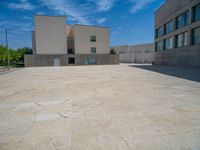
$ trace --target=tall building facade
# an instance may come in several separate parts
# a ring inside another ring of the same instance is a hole
[[[200,67],[200,0],[167,0],[155,13],[155,63],[160,64],[178,66],[185,66]]]
[[[66,16],[35,16],[35,31],[32,32],[32,43],[33,55],[25,55],[25,67],[44,66],[55,66],[78,65],[83,65],[106,64],[119,64],[119,55],[110,55],[110,33],[109,28],[105,27],[94,26],[80,25],[70,25],[66,24]]]

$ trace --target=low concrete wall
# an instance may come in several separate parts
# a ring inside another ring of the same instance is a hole
[[[119,61],[122,63],[150,63],[154,62],[154,44],[152,43],[148,44],[136,45],[128,46],[130,45],[118,46],[110,47],[116,50],[115,51],[119,54]]]
[[[74,64],[79,65],[85,65],[85,59],[90,58],[96,58],[96,64],[99,65],[114,64],[119,64],[119,55],[102,54],[96,54],[98,55],[92,54],[76,54],[75,57],[75,61],[76,63]]]
[[[193,45],[195,46],[190,46],[168,50],[160,52],[156,52],[154,55],[155,59],[155,64],[164,65],[182,66],[196,67],[200,67],[200,45]]]
[[[46,55],[25,55],[24,57],[24,61],[25,67],[34,67],[49,66],[54,66],[54,58],[59,58],[60,60],[60,65],[63,66],[67,65],[68,64],[67,59],[67,55],[48,55],[44,54]]]
[[[24,58],[25,67],[33,67],[50,66],[54,66],[54,58],[59,58],[60,60],[60,66],[65,66],[69,65],[68,62],[68,57],[72,57],[71,55],[25,55]],[[92,58],[96,57],[96,63],[97,65],[112,64],[119,64],[119,55],[101,54],[77,54],[73,57],[75,57],[75,65],[85,65],[85,59],[93,57]]]

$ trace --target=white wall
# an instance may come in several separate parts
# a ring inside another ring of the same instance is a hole
[[[39,54],[67,54],[67,43],[66,22],[66,17],[60,17],[62,16],[57,17],[47,16],[35,16],[35,30],[36,48],[36,53]]]
[[[152,63],[154,60],[154,44],[152,43],[150,44],[135,45],[129,46],[128,45],[122,46],[115,46],[111,48],[114,48],[117,53],[119,53],[119,58],[121,63]]]
[[[75,46],[75,53],[78,54],[89,54],[91,53],[90,50],[91,47],[96,47],[96,54],[109,54],[110,52],[110,33],[109,28],[99,27],[93,26],[75,25],[73,27],[73,31]],[[90,40],[90,36],[96,36],[96,42],[91,42]]]

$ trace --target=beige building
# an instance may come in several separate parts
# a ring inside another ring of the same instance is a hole
[[[119,60],[118,55],[110,55],[110,29],[106,27],[93,26],[81,25],[70,25],[66,24],[66,17],[62,16],[35,16],[35,31],[32,32],[32,43],[33,55],[25,55],[25,66],[29,67],[34,66],[53,66],[76,65],[111,64],[118,64]]]

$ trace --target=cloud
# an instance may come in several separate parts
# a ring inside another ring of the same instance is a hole
[[[97,23],[100,24],[104,23],[106,20],[106,18],[99,18],[98,20],[97,18]]]
[[[147,5],[150,3],[151,3],[156,0],[130,0],[130,4],[131,2],[133,6],[132,7],[130,11],[132,13],[136,13],[142,9]]]
[[[83,3],[73,0],[74,1],[70,0],[39,0],[41,1],[43,5],[56,12],[57,14],[62,15],[66,15],[76,19],[78,23],[85,24],[91,24],[88,18],[88,16],[92,14],[93,12],[91,7],[88,2],[84,3]]]
[[[20,0],[20,2],[16,3],[8,3],[8,8],[13,9],[30,10],[29,11],[36,9],[34,8],[37,8],[26,0]]]
[[[97,6],[97,10],[100,12],[104,12],[110,10],[113,6],[115,4],[116,0],[91,0],[89,1],[95,2]]]

